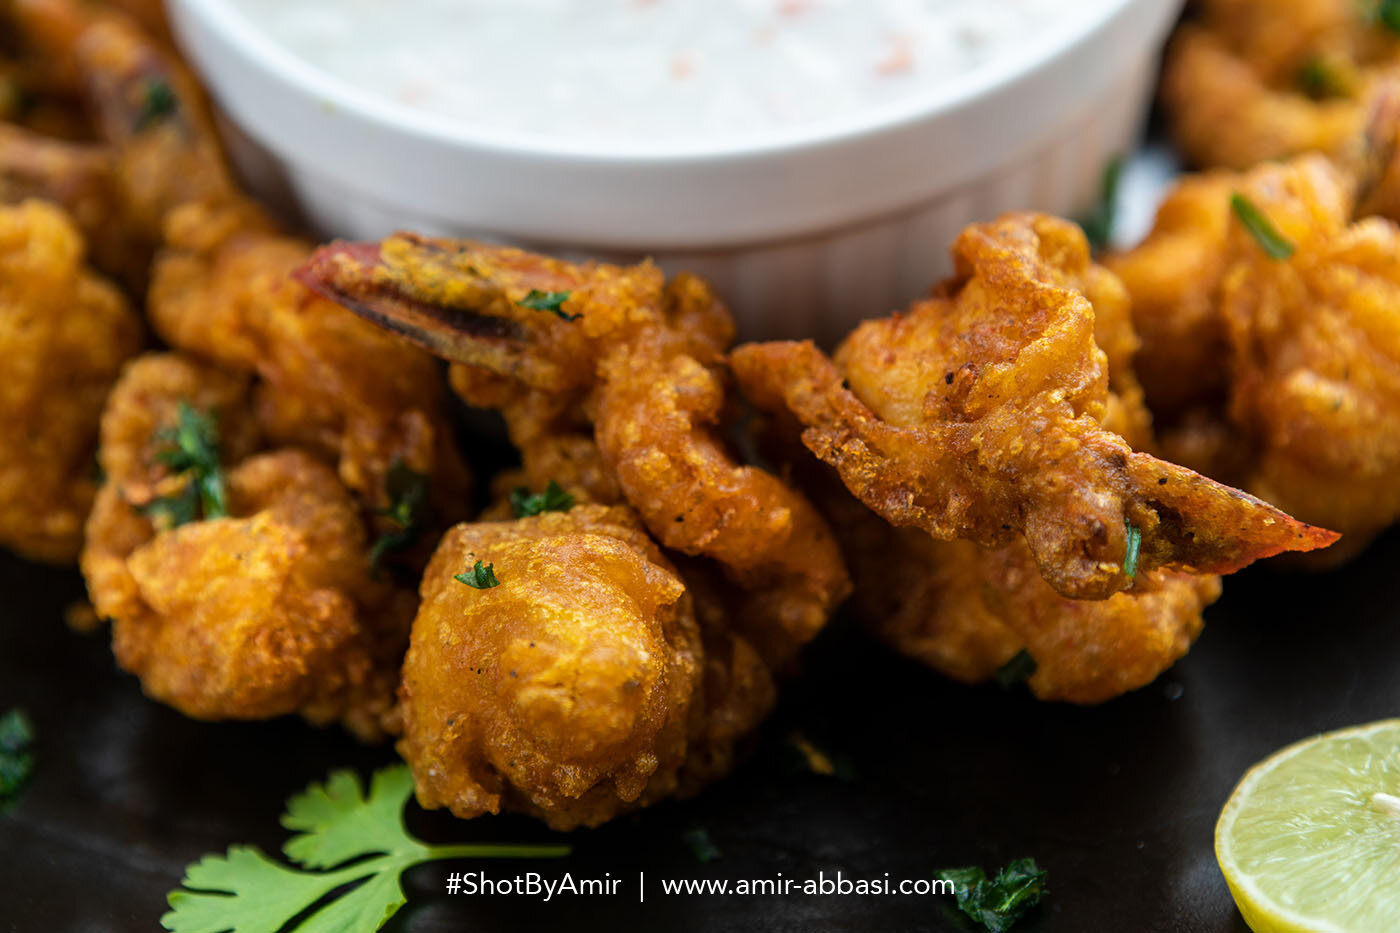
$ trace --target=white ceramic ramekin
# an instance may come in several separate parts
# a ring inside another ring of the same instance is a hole
[[[948,271],[947,249],[962,226],[1009,210],[1034,209],[1075,217],[1094,204],[1106,164],[1135,147],[1145,119],[1160,48],[1183,0],[1087,0],[1090,11],[959,78],[851,118],[779,130],[758,140],[610,148],[492,132],[373,97],[303,62],[273,42],[226,0],[171,0],[170,11],[179,41],[232,121],[276,160],[307,219],[325,235],[375,239],[399,228],[512,241],[569,255],[627,259],[649,254],[670,271],[689,269],[711,280],[733,308],[744,338],[811,336],[830,344],[858,320],[900,307]]]

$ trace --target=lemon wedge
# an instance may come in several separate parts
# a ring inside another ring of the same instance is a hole
[[[1215,833],[1216,857],[1242,915],[1254,933],[1325,931],[1340,933],[1392,933],[1400,929],[1400,718],[1318,735],[1287,747],[1254,766],[1239,783],[1222,811]]]

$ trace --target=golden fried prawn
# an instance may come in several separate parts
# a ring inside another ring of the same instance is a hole
[[[512,419],[511,436],[521,442],[527,475],[543,476],[542,460],[573,467],[566,478],[590,498],[603,499],[611,490],[596,468],[600,464],[652,534],[667,548],[717,560],[748,597],[739,608],[740,629],[772,660],[786,659],[819,629],[848,588],[838,549],[825,523],[805,499],[771,474],[737,463],[721,437],[728,395],[721,353],[733,336],[728,313],[702,281],[684,275],[667,283],[654,265],[570,264],[512,249],[404,234],[376,244],[336,244],[316,252],[302,278],[323,294],[459,363],[453,383],[473,403],[501,405]],[[558,444],[556,427],[563,426],[569,440]],[[597,460],[587,444],[590,421]]]
[[[403,680],[404,736],[398,748],[414,771],[419,800],[426,808],[446,806],[462,818],[507,807],[537,813],[558,829],[595,823],[675,791],[694,721],[703,717],[702,646],[690,599],[676,571],[624,509],[587,505],[516,521],[457,526],[444,537],[425,574]],[[473,586],[458,578],[484,565],[499,585]]]
[[[107,475],[87,527],[82,566],[97,614],[112,620],[114,654],[124,668],[138,675],[147,694],[199,719],[252,719],[297,712],[315,723],[340,721],[364,740],[377,738],[395,725],[394,690],[411,602],[371,578],[366,533],[360,509],[329,468],[301,451],[254,452],[262,441],[248,407],[249,380],[175,354],[145,356],[128,365],[103,414],[101,459]],[[227,517],[197,516],[174,526],[153,523],[151,503],[194,480],[173,474],[162,454],[184,410],[195,410],[218,425],[218,452],[227,468]]]
[[[120,666],[140,676],[145,693],[196,719],[257,719],[297,712],[321,724],[345,714],[348,696],[369,681],[373,667],[350,595],[369,574],[364,532],[356,508],[327,468],[299,452],[258,455],[236,467],[228,476],[235,517],[191,523],[161,533],[131,553],[126,563],[146,611],[113,619],[113,649]]]
[[[1203,574],[1230,572],[1264,556],[1328,545],[1336,535],[1303,524],[1255,498],[1133,449],[1103,423],[1112,415],[1104,353],[1095,342],[1095,309],[1081,290],[1089,269],[1088,245],[1075,225],[1039,215],[1010,215],[995,223],[969,227],[953,249],[959,276],[904,314],[863,324],[839,347],[834,364],[808,342],[741,346],[730,357],[744,391],[762,408],[791,411],[804,426],[803,441],[819,458],[836,467],[846,485],[868,506],[896,525],[914,525],[942,539],[966,538],[987,547],[1003,547],[1022,535],[1050,586],[1070,598],[1104,598],[1129,586],[1135,573],[1162,567]]]
[[[1198,4],[1200,19],[1181,27],[1167,54],[1161,92],[1179,142],[1190,159],[1200,165],[1244,169],[1261,162],[1316,151],[1341,160],[1348,157],[1378,96],[1400,73],[1400,37],[1365,5],[1348,0],[1206,0]]]
[[[1027,677],[1030,690],[1040,699],[1084,704],[1099,703],[1147,684],[1185,653],[1202,627],[1202,610],[1220,594],[1219,577],[1166,571],[1139,572],[1130,588],[1101,601],[1061,597],[1044,579],[1023,541],[991,549],[966,540],[939,541],[917,528],[896,528],[852,497],[832,468],[803,456],[796,424],[782,415],[764,432],[766,453],[799,476],[833,526],[842,529],[840,540],[855,584],[850,604],[852,614],[890,647],[964,684]],[[1130,431],[1140,420],[1127,401],[1106,419],[1105,428]]]
[[[1209,368],[1215,371],[1211,392],[1195,397],[1191,415],[1162,421],[1163,446],[1197,466],[1269,499],[1303,519],[1345,532],[1348,547],[1331,555],[1340,560],[1400,515],[1400,407],[1400,226],[1376,216],[1355,222],[1355,178],[1317,155],[1206,181],[1186,180],[1171,196],[1155,230],[1140,247],[1112,260],[1133,292],[1144,337],[1141,359],[1165,377],[1173,364],[1184,381]],[[1229,207],[1233,194],[1252,206],[1292,248],[1289,256],[1271,257]],[[1178,205],[1224,218],[1224,230],[1178,226]],[[1166,338],[1168,334],[1210,333],[1211,339],[1195,345]],[[1190,384],[1164,388],[1183,398],[1192,396]]]

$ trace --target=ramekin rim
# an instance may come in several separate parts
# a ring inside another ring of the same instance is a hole
[[[844,116],[736,136],[654,142],[594,142],[474,126],[375,95],[306,62],[253,23],[228,0],[172,0],[206,19],[211,32],[242,48],[245,57],[262,63],[278,82],[344,114],[397,133],[463,149],[541,161],[657,165],[781,157],[831,146],[930,122],[1008,84],[1012,84],[1085,43],[1124,10],[1145,0],[1095,0],[1097,7],[1079,17],[1040,34],[1020,48],[1021,54],[996,56],[965,73],[908,95]]]

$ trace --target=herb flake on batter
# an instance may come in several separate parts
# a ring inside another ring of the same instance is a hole
[[[547,512],[568,512],[576,503],[575,497],[559,486],[557,482],[551,479],[542,493],[530,493],[526,487],[517,487],[509,492],[509,502],[516,518],[532,517]]]
[[[1281,234],[1269,219],[1255,204],[1242,194],[1236,193],[1231,196],[1231,207],[1236,216],[1268,256],[1276,260],[1285,260],[1291,257],[1296,250],[1296,246]]]
[[[570,314],[563,310],[563,304],[571,298],[571,291],[543,291],[536,289],[531,289],[525,297],[516,302],[519,306],[535,310],[547,311],[554,314],[563,320],[570,322],[582,317],[581,313]]]
[[[479,559],[468,572],[453,575],[455,580],[470,587],[477,589],[486,589],[499,586],[500,582],[494,572],[494,564],[484,564]]]
[[[210,411],[200,411],[182,399],[178,404],[176,425],[157,431],[155,439],[161,446],[154,456],[155,461],[184,477],[185,482],[179,491],[153,500],[141,507],[142,512],[164,527],[176,527],[194,521],[228,517],[229,511],[226,482],[221,462],[217,415]]]
[[[141,89],[141,107],[135,119],[134,130],[139,132],[174,115],[179,108],[179,101],[169,82],[163,78],[152,77],[145,80]]]
[[[428,477],[407,466],[402,459],[395,458],[385,479],[385,487],[389,502],[389,506],[377,510],[377,514],[389,519],[396,527],[381,534],[372,546],[370,556],[371,571],[376,574],[382,560],[387,556],[409,548],[421,535],[430,517],[427,504],[428,488]]]
[[[1130,579],[1135,578],[1138,566],[1141,542],[1141,530],[1130,522],[1126,522],[1126,544],[1123,568],[1124,572]]]

